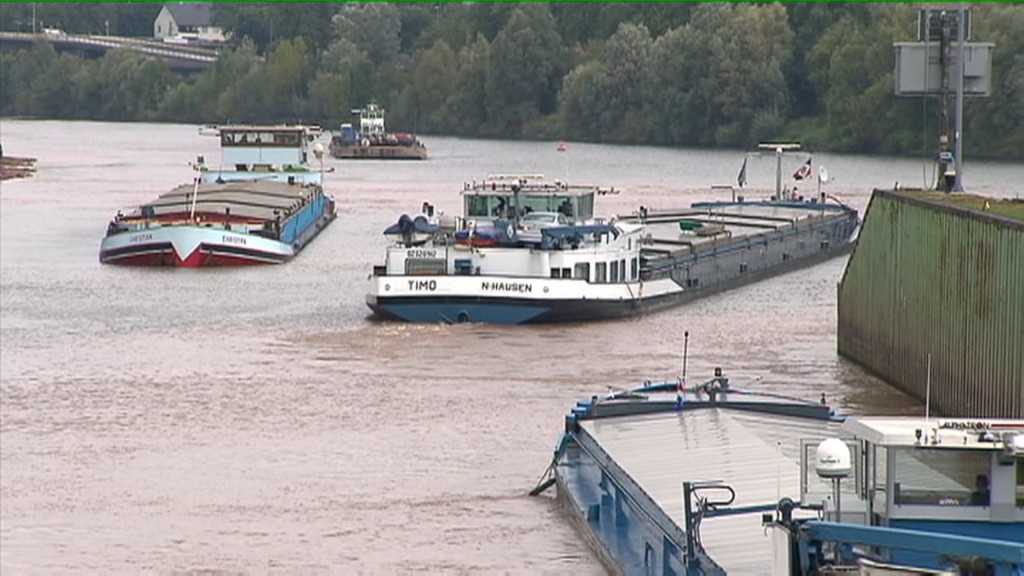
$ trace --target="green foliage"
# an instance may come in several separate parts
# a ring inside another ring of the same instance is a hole
[[[259,3],[216,3],[214,20],[231,34],[232,42],[215,64],[196,77],[175,76],[160,62],[130,51],[113,51],[93,60],[57,51],[45,40],[21,52],[0,54],[0,114],[37,117],[194,122],[317,122],[330,127],[351,120],[350,111],[374,100],[386,108],[391,128],[474,137],[572,138],[591,141],[688,146],[744,147],[769,139],[799,140],[810,149],[871,153],[933,153],[937,147],[938,98],[898,98],[893,92],[894,42],[915,40],[918,5],[909,3]],[[971,4],[975,42],[994,42],[991,98],[967,98],[965,152],[971,156],[1020,158],[1024,136],[1024,4]],[[149,37],[161,3],[6,3],[1,5],[0,29],[31,32],[33,5],[37,29],[56,26],[68,32]]]
[[[506,26],[497,34],[491,45],[485,85],[487,118],[493,135],[514,134],[539,116],[554,113],[557,108],[557,95],[558,83],[565,72],[562,68],[564,50],[553,19],[546,4],[521,4],[514,8]]]
[[[653,46],[653,41],[645,25],[623,24],[604,46],[604,53],[600,61],[591,62],[579,67],[566,77],[562,91],[562,106],[567,130],[570,134],[612,142],[633,142],[646,140],[650,129],[645,108],[649,94],[654,87],[648,63]]]

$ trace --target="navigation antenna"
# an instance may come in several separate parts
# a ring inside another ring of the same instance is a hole
[[[796,150],[800,150],[800,145],[796,143],[759,143],[758,147],[761,149],[772,150],[775,152],[776,160],[776,174],[775,197],[778,200],[783,200],[782,171],[782,160],[783,154],[787,151]]]
[[[687,363],[688,339],[689,334],[688,331],[684,331],[684,344],[683,349],[681,370],[680,383],[685,384],[686,369]]]

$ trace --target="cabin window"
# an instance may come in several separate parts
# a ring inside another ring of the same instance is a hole
[[[894,453],[894,500],[897,505],[941,505],[984,506],[989,504],[989,477],[991,457],[989,451],[973,451],[965,450],[956,454],[955,460],[951,461],[949,450],[930,450],[916,448],[892,449]]]
[[[574,208],[572,198],[568,197],[556,197],[558,202],[557,211],[566,216],[567,218],[574,219]]]
[[[565,267],[567,268],[562,268],[562,278],[572,278],[572,272],[571,268]]]
[[[572,275],[576,278],[590,281],[590,264],[586,262],[575,263],[574,275]]]
[[[444,275],[446,272],[446,260],[442,259],[414,259],[410,258],[405,261],[405,270],[407,275]]]
[[[591,193],[577,197],[577,204],[578,208],[577,213],[578,218],[585,220],[593,218],[594,210],[594,197]]]
[[[1016,507],[1024,507],[1024,458],[1018,457],[1016,460]]]
[[[299,146],[299,134],[294,132],[285,132],[283,133],[276,133],[274,136],[274,143],[278,145],[287,146]]]
[[[635,281],[635,279],[639,278],[639,259],[634,257],[631,261],[631,269],[632,277]]]
[[[619,265],[618,261],[612,261],[610,267],[609,282],[619,282]]]
[[[468,218],[481,217],[488,217],[488,197],[475,195],[466,197],[466,214]]]
[[[607,263],[603,262],[598,262],[595,266],[595,274],[594,283],[603,283],[607,282],[606,271],[607,273]]]
[[[550,271],[550,277],[554,279],[560,278],[561,276],[561,269],[559,268],[551,268]]]
[[[621,282],[626,280],[626,271],[627,273],[626,264],[626,260],[620,260],[619,267],[619,281]]]

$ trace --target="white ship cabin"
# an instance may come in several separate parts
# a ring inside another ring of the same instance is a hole
[[[379,135],[383,136],[386,133],[384,119],[384,109],[374,103],[370,103],[365,109],[353,110],[353,114],[358,114],[360,121],[360,135],[365,138],[375,135]]]
[[[238,172],[276,172],[299,171],[307,169],[312,161],[322,156],[323,146],[320,140],[322,129],[317,126],[295,125],[263,126],[219,126],[212,129],[213,133],[219,136],[221,144],[221,164],[224,169],[232,169]],[[201,158],[199,164],[204,164]],[[200,131],[205,134],[212,133]]]
[[[640,273],[640,251],[643,227],[635,224],[594,219],[595,196],[616,192],[591,186],[572,186],[559,182],[545,183],[538,177],[510,177],[490,177],[482,181],[465,184],[463,192],[463,215],[455,220],[453,229],[441,230],[429,241],[415,246],[397,239],[389,249],[384,272],[388,275],[484,275],[517,278],[544,278],[574,280],[595,284],[638,282]]]
[[[467,222],[493,221],[503,219],[525,218],[532,213],[561,213],[570,224],[585,224],[594,222],[595,196],[616,193],[615,189],[604,189],[592,186],[571,185],[559,181],[545,182],[542,175],[509,176],[505,175],[495,175],[478,182],[466,183],[462,192],[463,204],[463,216]]]
[[[849,475],[833,481],[841,485],[840,514],[843,521],[863,524],[910,528],[940,525],[943,531],[985,537],[996,537],[1024,542],[1024,420],[852,417],[844,423],[842,429],[851,454]],[[826,503],[826,509],[833,511],[831,489],[815,475],[814,441],[804,441],[802,447],[802,471],[801,500],[805,503]]]

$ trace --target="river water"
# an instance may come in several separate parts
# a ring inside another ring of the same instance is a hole
[[[324,161],[328,191],[337,199],[341,217],[297,258],[284,266],[201,270],[118,268],[98,264],[98,245],[112,215],[191,179],[188,160],[219,157],[216,138],[199,137],[195,126],[3,120],[0,136],[8,154],[38,158],[37,177],[3,183],[0,195],[0,549],[0,573],[9,574],[64,573],[602,573],[601,567],[551,498],[526,496],[548,465],[565,413],[580,396],[679,374],[684,330],[690,332],[688,374],[703,377],[720,365],[734,382],[814,399],[824,392],[842,411],[916,415],[923,408],[835,354],[836,290],[845,257],[647,317],[621,321],[558,326],[408,325],[371,321],[364,300],[368,274],[383,258],[383,229],[427,200],[448,213],[457,213],[463,182],[498,173],[533,173],[620,189],[620,194],[599,198],[598,214],[628,213],[639,205],[676,207],[715,196],[710,187],[735,182],[743,153],[575,144],[558,153],[553,142],[527,143],[424,137],[432,158],[426,162]],[[921,160],[816,154],[834,178],[824,189],[863,210],[874,186],[920,185],[929,175]],[[971,163],[965,181],[970,191],[999,196],[1022,195],[1022,164]],[[775,160],[752,157],[747,172],[751,184],[771,186]]]

